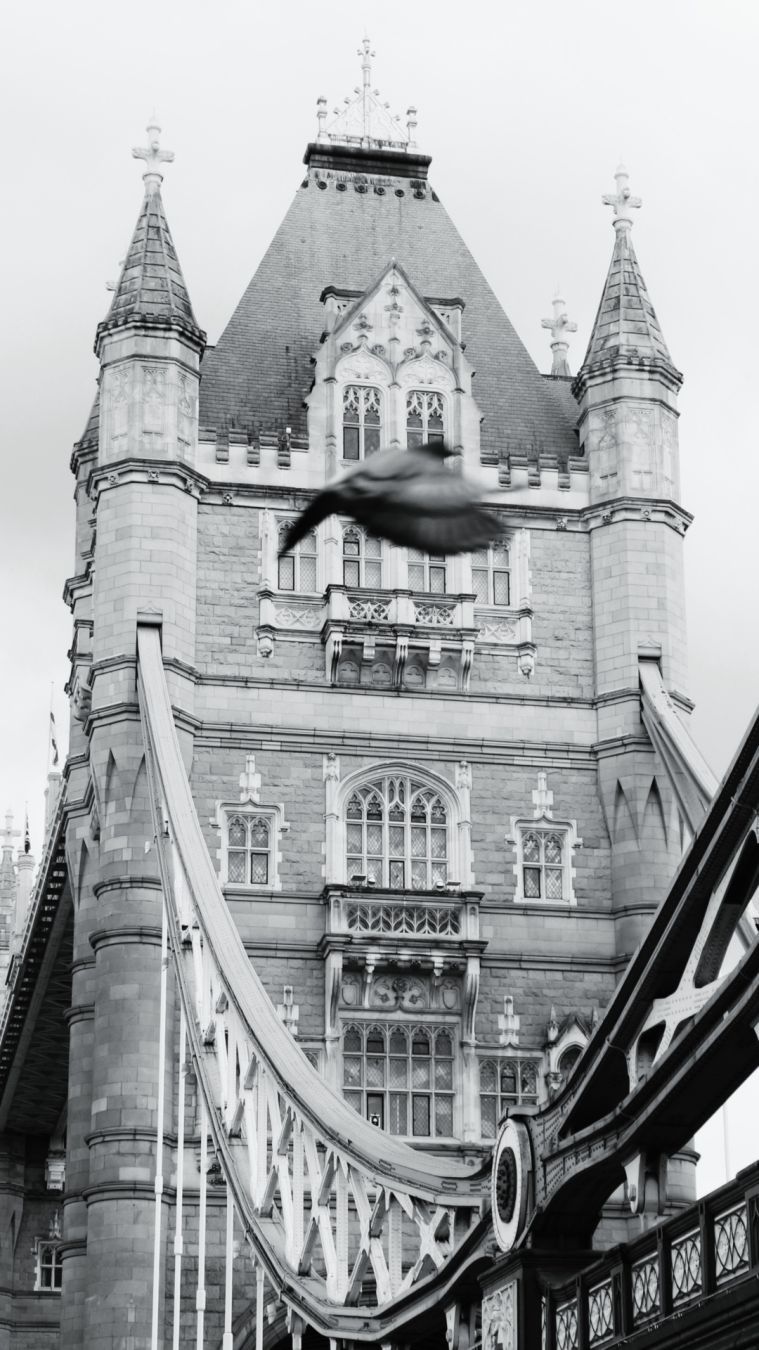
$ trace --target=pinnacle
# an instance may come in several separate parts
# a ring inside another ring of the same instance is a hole
[[[609,357],[629,357],[663,361],[672,368],[673,363],[637,260],[629,229],[618,229],[616,235],[612,259],[583,365],[586,368]]]
[[[109,330],[131,322],[160,322],[173,321],[200,333],[168,225],[159,188],[155,187],[144,200],[104,327]]]

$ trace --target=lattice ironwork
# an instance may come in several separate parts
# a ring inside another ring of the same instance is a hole
[[[671,1247],[671,1286],[673,1306],[677,1306],[700,1294],[703,1288],[702,1258],[700,1232],[696,1230],[673,1241]]]
[[[731,1280],[748,1269],[750,1264],[747,1211],[745,1203],[716,1216],[714,1224],[715,1277],[718,1284]]]
[[[657,1255],[647,1258],[633,1266],[631,1280],[633,1312],[633,1321],[636,1326],[658,1314],[661,1306],[659,1265]]]
[[[555,1317],[555,1341],[557,1350],[578,1350],[579,1344],[577,1301],[573,1300],[557,1307]]]
[[[590,1290],[588,1294],[588,1343],[590,1347],[603,1345],[610,1339],[614,1332],[612,1292],[610,1279]]]

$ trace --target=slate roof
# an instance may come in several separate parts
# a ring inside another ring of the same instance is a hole
[[[663,361],[673,369],[673,363],[637,260],[629,229],[619,228],[617,232],[610,266],[583,365],[583,369],[612,357],[629,357]]]
[[[196,320],[166,218],[160,191],[148,193],[144,199],[110,309],[98,332],[111,330],[134,321],[163,324],[171,322],[202,336]]]
[[[393,161],[399,157],[367,151],[364,174],[359,150],[335,160],[330,171],[330,151],[313,145],[307,153],[309,171],[259,267],[216,346],[207,351],[201,368],[200,423],[206,428],[243,430],[254,435],[290,426],[295,434],[306,435],[306,411],[302,402],[312,383],[311,359],[323,332],[324,316],[319,296],[327,286],[363,293],[394,257],[425,297],[462,297],[465,303],[461,336],[476,373],[472,392],[484,417],[481,443],[484,460],[494,462],[514,450],[554,455],[562,465],[575,452],[574,413],[568,414],[566,401],[553,397],[444,208],[426,180],[427,157],[417,157],[418,178],[402,177]]]

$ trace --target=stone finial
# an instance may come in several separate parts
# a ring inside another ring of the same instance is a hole
[[[371,86],[372,60],[377,53],[371,49],[371,41],[366,35],[362,40],[362,44],[357,53],[362,59],[361,64],[364,88],[367,89]]]
[[[283,989],[283,1002],[277,1005],[277,1013],[280,1019],[293,1036],[297,1038],[299,1025],[299,1005],[293,1003],[293,986],[285,985]]]
[[[322,142],[328,140],[326,133],[327,107],[327,101],[324,96],[320,96],[317,100],[317,120],[318,124],[317,141]]]
[[[136,147],[132,149],[133,157],[144,160],[146,168],[143,178],[145,185],[146,196],[150,196],[159,190],[163,177],[160,165],[174,161],[174,151],[163,150],[160,146],[160,136],[161,128],[154,113],[146,128],[148,135],[148,147]]]
[[[260,800],[261,782],[261,774],[255,771],[255,757],[252,753],[246,756],[245,769],[239,778],[240,792],[240,800],[244,802],[248,801],[258,805]]]
[[[552,1005],[550,1010],[549,1019],[547,1026],[547,1038],[548,1044],[553,1044],[558,1040],[559,1032],[559,1028],[555,1006]]]
[[[416,136],[415,136],[417,125],[417,110],[415,106],[410,106],[407,111],[407,122],[408,148],[416,148]]]
[[[543,817],[551,819],[552,815],[552,809],[554,797],[553,792],[547,789],[547,774],[540,772],[538,776],[538,787],[531,795],[534,806],[534,815],[536,819]]]
[[[504,1012],[498,1015],[499,1041],[501,1045],[517,1047],[519,1043],[520,1023],[521,1019],[514,1011],[514,998],[510,995],[504,995]]]
[[[553,358],[551,374],[567,376],[571,374],[567,360],[568,343],[566,335],[577,331],[577,323],[569,320],[566,308],[566,303],[558,290],[552,302],[553,312],[553,317],[541,319],[541,326],[550,331],[552,336],[551,347]]]
[[[642,198],[632,196],[629,184],[629,173],[624,165],[620,163],[614,175],[617,188],[616,194],[603,194],[602,199],[603,204],[612,206],[614,210],[614,226],[617,231],[627,231],[632,227],[633,221],[632,210],[641,208]]]
[[[14,840],[21,837],[21,830],[13,830],[13,824],[14,818],[12,810],[8,809],[5,816],[5,825],[4,829],[0,830],[0,845],[3,850],[14,848]]]

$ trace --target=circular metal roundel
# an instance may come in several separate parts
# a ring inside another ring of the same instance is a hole
[[[512,1248],[524,1225],[527,1213],[528,1189],[528,1178],[532,1165],[528,1132],[523,1123],[513,1120],[507,1120],[500,1133],[493,1156],[492,1181],[491,1185],[492,1215],[495,1236],[502,1251],[507,1252]]]

